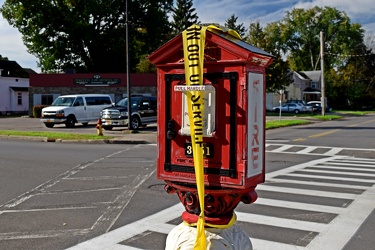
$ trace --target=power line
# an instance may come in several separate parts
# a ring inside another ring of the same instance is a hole
[[[342,54],[336,53],[324,52],[324,54],[329,55],[331,55],[343,57],[360,57],[369,56],[372,54]]]

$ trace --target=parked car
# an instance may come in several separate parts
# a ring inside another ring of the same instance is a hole
[[[304,106],[306,110],[306,111],[304,112],[311,113],[315,111],[316,111],[316,107],[314,105],[310,105],[304,100],[288,100],[284,103],[295,103],[299,105]]]
[[[131,117],[130,115],[131,128],[135,130],[139,128],[140,126],[144,126],[148,123],[155,122],[157,121],[157,98],[154,96],[144,96],[132,96],[131,99]],[[103,109],[101,113],[102,127],[106,130],[111,130],[115,127],[123,127],[128,126],[128,98],[126,97],[117,102],[114,106],[107,108]]]
[[[41,117],[40,121],[44,123],[46,127],[51,128],[56,124],[65,124],[65,126],[71,128],[75,126],[75,123],[81,123],[86,126],[90,122],[96,122],[100,117],[100,113],[103,108],[110,107],[112,104],[112,100],[109,95],[99,94],[78,94],[76,95],[68,95],[60,96],[54,100],[51,106],[42,109],[41,113]]]
[[[322,110],[321,101],[311,101],[307,103],[310,105],[314,105],[316,107],[316,111],[319,112],[323,111]],[[325,106],[325,111],[328,112],[332,111],[332,107],[331,109],[326,103]]]
[[[305,102],[307,101],[301,100],[287,100],[286,103],[298,103],[304,105],[308,104]]]
[[[311,113],[313,113],[317,111],[317,107],[313,104],[308,104],[308,102],[305,106],[306,108],[306,112]]]
[[[285,103],[281,105],[281,112],[288,112],[297,113],[295,114],[306,112],[306,107],[303,105],[302,105],[295,103]],[[279,112],[280,112],[280,106],[276,106],[272,108],[272,111]]]

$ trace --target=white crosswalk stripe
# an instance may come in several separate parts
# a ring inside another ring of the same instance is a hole
[[[256,204],[271,206],[275,207],[292,208],[302,210],[307,210],[326,213],[341,213],[345,208],[340,207],[326,206],[322,205],[308,204],[308,206],[304,203],[287,201],[275,200],[272,199],[258,198],[256,202]]]
[[[278,153],[297,154],[317,155],[334,156],[342,153],[343,150],[345,150],[357,152],[365,152],[363,151],[373,152],[373,155],[375,155],[375,149],[352,148],[331,147],[319,146],[294,145],[289,144],[271,143],[266,143],[266,152]],[[296,151],[289,149],[300,149]]]
[[[236,211],[238,222],[247,223],[287,229],[300,230],[304,232],[312,232],[318,234],[305,246],[284,243],[274,240],[250,237],[254,249],[280,249],[284,250],[295,249],[340,249],[344,246],[375,207],[374,201],[375,197],[375,160],[367,159],[361,159],[342,156],[333,156],[328,158],[315,160],[276,171],[266,175],[266,183],[255,188],[259,193],[266,192],[281,194],[301,195],[305,197],[341,199],[351,201],[348,206],[337,206],[326,204],[312,204],[307,201],[292,201],[273,198],[259,197],[255,204],[264,206],[287,209],[291,209],[309,212],[326,213],[336,216],[328,222],[311,221],[258,214],[250,212]],[[158,213],[137,221],[75,246],[69,249],[75,250],[90,249],[142,249],[119,244],[125,240],[147,231],[151,231],[167,235],[175,226],[168,222],[181,216],[183,209],[182,204],[177,204]],[[279,177],[296,177],[300,179],[284,179]],[[337,183],[324,182],[328,180],[341,181]],[[309,150],[303,149],[304,153],[309,153]],[[305,185],[305,188],[295,188],[299,186]],[[340,189],[340,191],[332,191],[332,189]],[[337,174],[343,175],[338,178]]]
[[[283,152],[293,147],[292,145],[283,145],[278,148],[273,150],[273,152]]]
[[[306,154],[310,153],[318,148],[319,147],[313,147],[309,146],[311,147],[306,147],[303,149],[297,152],[299,154]]]
[[[319,232],[323,230],[326,225],[325,224],[305,221],[296,220],[279,218],[275,217],[259,215],[255,214],[248,213],[244,213],[236,212],[238,220],[239,221],[244,222],[248,222],[266,225],[274,226],[282,228],[291,228],[301,230],[306,230],[310,231]]]
[[[272,186],[260,185],[255,189],[258,191],[262,190],[278,192],[282,193],[295,194],[302,194],[306,195],[306,190],[294,188],[276,187]],[[354,194],[337,193],[321,191],[311,190],[309,190],[308,195],[312,196],[325,197],[337,198],[348,199],[355,199],[356,195]]]
[[[333,148],[328,151],[323,154],[325,155],[336,155],[344,149],[341,148]]]

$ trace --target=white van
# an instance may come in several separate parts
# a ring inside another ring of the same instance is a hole
[[[105,108],[110,107],[113,105],[111,97],[109,95],[99,94],[82,94],[78,95],[70,95],[60,96],[52,102],[51,106],[42,109],[40,121],[44,123],[46,127],[51,128],[56,124],[65,124],[69,128],[75,127],[75,123],[81,123],[86,126],[90,122],[96,122],[100,117],[100,112]]]

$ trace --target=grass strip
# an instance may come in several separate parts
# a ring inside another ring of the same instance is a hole
[[[347,115],[364,115],[372,113],[374,113],[374,111],[349,111],[341,110],[339,111],[334,111],[337,113]]]
[[[338,115],[326,115],[324,116],[320,115],[316,115],[312,117],[312,118],[325,121],[340,119],[344,116]]]
[[[44,132],[25,131],[5,130],[0,130],[0,135],[9,136],[29,136],[42,137],[46,137],[49,139],[53,139],[74,140],[94,140],[111,139],[115,137],[111,136],[100,136],[92,134],[78,134],[64,133]]]
[[[298,120],[274,120],[266,121],[266,129],[272,129],[281,127],[285,127],[298,125],[302,125],[311,123],[311,121],[305,120],[300,120],[296,119]]]

